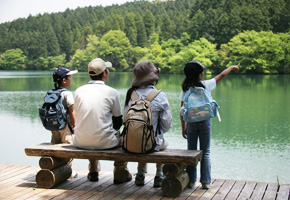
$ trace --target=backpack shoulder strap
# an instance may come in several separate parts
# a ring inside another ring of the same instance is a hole
[[[150,102],[162,91],[160,90],[154,89],[144,98],[148,101]]]
[[[58,89],[60,94],[62,92],[64,91],[67,91],[67,89],[65,88],[62,88]]]
[[[135,90],[134,89],[131,95],[131,100],[134,101],[138,100],[139,98]]]

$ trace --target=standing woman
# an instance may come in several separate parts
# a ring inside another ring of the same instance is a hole
[[[197,122],[188,122],[183,121],[183,118],[180,114],[180,118],[182,127],[182,135],[186,140],[187,138],[188,150],[197,150],[197,143],[199,138],[200,150],[203,150],[200,171],[200,180],[203,189],[209,189],[211,181],[211,168],[210,151],[211,129],[211,119],[206,120]],[[208,90],[211,95],[211,90],[215,89],[217,84],[220,80],[226,76],[233,70],[238,72],[239,68],[239,64],[231,66],[226,69],[218,75],[213,78],[209,80],[203,80],[204,76],[204,71],[208,69],[208,66],[202,64],[195,60],[187,63],[184,69],[185,78],[182,84],[182,91],[179,98],[181,102],[181,107],[183,106],[184,96],[187,90],[191,87],[202,87]],[[197,177],[197,171],[196,166],[188,166],[187,171],[189,175],[190,181],[187,188],[193,188],[195,184]]]

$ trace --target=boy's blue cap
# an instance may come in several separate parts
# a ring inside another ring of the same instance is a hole
[[[65,67],[60,67],[62,68],[57,68],[54,72],[53,74],[53,78],[54,82],[59,82],[60,80],[68,75],[72,75],[77,73],[78,71],[79,70],[75,70],[71,71]]]

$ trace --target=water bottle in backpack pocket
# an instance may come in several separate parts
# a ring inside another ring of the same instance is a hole
[[[212,98],[208,91],[202,87],[193,87],[195,88],[190,87],[188,91],[185,93],[184,100],[184,105],[181,110],[181,113],[183,117],[183,120],[187,122],[196,122],[206,120],[217,116],[218,114],[218,105],[216,101],[212,99]]]
[[[67,109],[64,108],[62,101],[61,92],[66,91],[65,87],[60,89],[53,89],[48,91],[44,99],[44,103],[42,107],[40,108],[39,109],[39,115],[43,125],[47,130],[53,131],[57,131],[65,128],[65,127],[67,123]]]

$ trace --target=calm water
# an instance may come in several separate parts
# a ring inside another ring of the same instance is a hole
[[[211,151],[212,161],[212,178],[277,182],[290,184],[290,106],[286,104],[290,101],[290,75],[258,75],[254,76],[244,75],[230,75],[219,83],[217,88],[212,92],[212,96],[219,103],[222,122],[218,122],[216,118],[212,120],[213,128]],[[42,105],[45,92],[53,87],[51,72],[14,72],[0,71],[0,133],[1,137],[0,144],[0,163],[7,164],[32,165],[37,167],[39,158],[25,156],[24,148],[37,144],[50,141],[50,132],[45,130],[42,126],[38,116],[38,108]],[[180,103],[178,99],[180,92],[180,85],[183,79],[183,75],[168,75],[162,74],[157,87],[161,89],[167,94],[173,114],[173,126],[165,137],[169,140],[170,148],[186,149],[186,140],[182,138],[180,125],[179,114]],[[124,102],[126,91],[133,79],[132,73],[110,73],[110,79],[107,84],[118,89],[121,95],[122,102]],[[74,91],[78,87],[88,82],[89,78],[86,73],[79,73],[73,76],[73,83],[69,90]],[[73,166],[78,169],[87,169],[88,160],[75,160]],[[113,163],[109,161],[102,161],[102,170],[112,170]],[[130,172],[136,173],[136,163],[129,163]],[[155,165],[149,164],[149,173],[155,173]],[[205,79],[212,78],[208,74]]]

